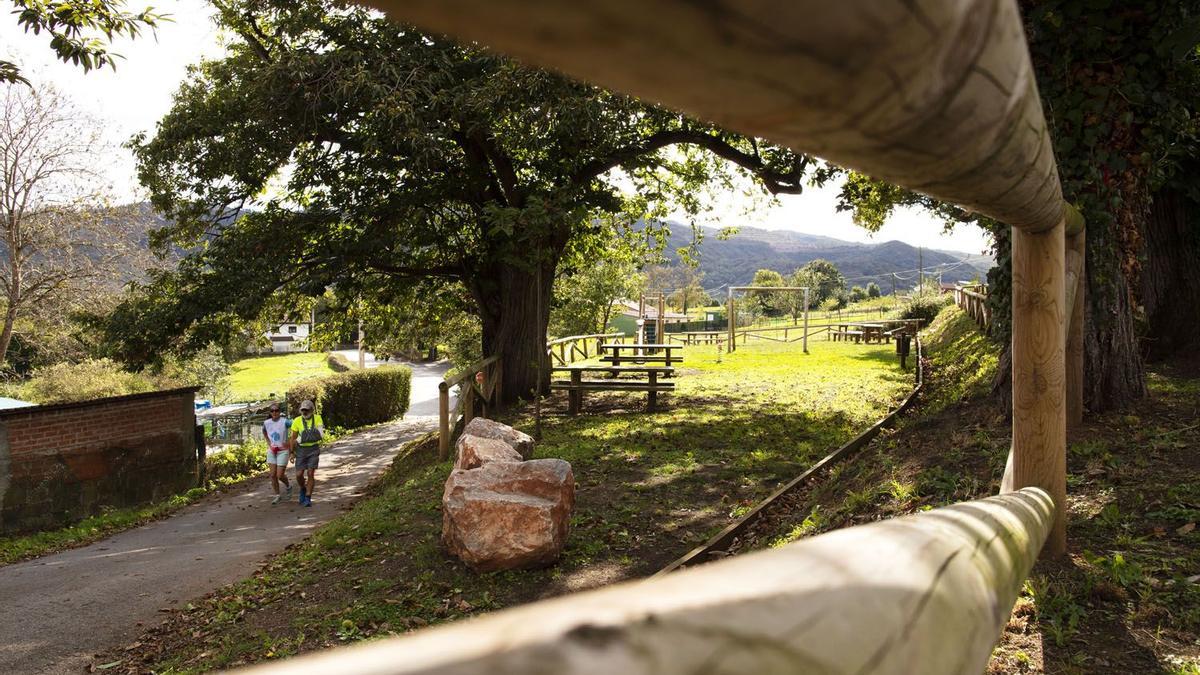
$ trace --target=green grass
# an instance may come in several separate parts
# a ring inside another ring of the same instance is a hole
[[[924,399],[926,414],[933,414],[956,402],[985,394],[989,391],[996,374],[1002,347],[983,334],[970,316],[954,304],[940,312],[930,326],[922,332],[923,348],[927,356],[937,360],[936,381]]]
[[[302,380],[335,374],[328,364],[324,353],[293,353],[258,357],[244,359],[232,364],[230,378],[231,400],[236,401],[266,400],[273,395],[277,398],[281,398],[291,384]]]
[[[676,392],[660,396],[661,412],[646,414],[644,394],[587,393],[581,416],[565,415],[565,396],[555,397],[546,407],[536,457],[560,457],[571,462],[577,485],[576,508],[566,551],[555,567],[478,575],[444,553],[440,545],[442,488],[451,464],[434,462],[430,446],[403,452],[371,497],[317,531],[309,540],[273,559],[258,575],[222,590],[179,616],[145,650],[112,654],[110,659],[136,660],[154,672],[203,671],[393,633],[654,572],[728,524],[734,517],[885,414],[912,388],[912,373],[899,370],[893,348],[814,340],[806,357],[797,344],[755,343],[719,357],[715,346],[687,347]],[[521,411],[508,421],[531,432],[531,411]],[[303,598],[295,590],[313,589]]]

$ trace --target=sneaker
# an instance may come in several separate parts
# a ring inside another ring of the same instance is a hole
[[[276,494],[272,500],[271,503],[273,505],[278,504],[281,500],[281,495]]]
[[[289,502],[291,498],[293,493],[293,489],[291,484],[286,485],[286,498]]]
[[[311,497],[306,495],[304,499],[303,505],[307,507],[311,507],[312,505],[312,501]]]
[[[306,498],[306,492],[302,487],[299,492],[299,496],[298,501],[300,505],[304,505]]]

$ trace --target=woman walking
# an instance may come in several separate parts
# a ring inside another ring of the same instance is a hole
[[[270,416],[263,424],[263,435],[268,445],[267,462],[271,478],[274,497],[271,503],[276,504],[281,501],[280,485],[281,481],[286,489],[286,497],[289,501],[292,493],[292,487],[286,475],[286,469],[289,459],[288,443],[287,439],[289,426],[287,419],[281,417],[281,410],[278,404],[272,404],[269,410]]]

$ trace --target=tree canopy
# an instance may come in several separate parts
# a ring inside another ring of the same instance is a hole
[[[1083,214],[1087,223],[1086,242],[1085,398],[1088,408],[1099,410],[1121,406],[1145,392],[1137,322],[1146,310],[1150,327],[1171,322],[1154,322],[1155,309],[1171,316],[1192,315],[1194,307],[1171,313],[1172,301],[1192,302],[1200,296],[1200,281],[1191,265],[1170,265],[1172,257],[1200,255],[1200,193],[1187,185],[1185,167],[1194,165],[1198,149],[1196,111],[1200,106],[1200,7],[1193,0],[1154,0],[1133,4],[1101,0],[1022,0],[1031,55],[1052,139],[1065,198]],[[989,275],[994,334],[1007,341],[1010,315],[1010,258],[1007,226],[917,194],[852,173],[841,190],[841,208],[852,210],[858,223],[876,229],[897,205],[920,205],[940,214],[948,223],[975,222],[994,233],[998,266]],[[1160,284],[1149,294],[1140,280],[1145,266],[1173,268],[1173,274],[1152,274]],[[1175,234],[1154,252],[1144,245],[1165,227]],[[1155,201],[1178,203],[1164,218],[1152,217]]]
[[[90,0],[86,2],[75,0],[12,0],[18,24],[27,32],[49,35],[51,48],[61,60],[82,67],[85,72],[107,66],[115,68],[115,60],[121,56],[111,52],[109,46],[115,36],[138,37],[145,28],[152,29],[166,18],[149,7],[137,12],[126,11],[124,0]],[[0,59],[0,83],[28,83],[18,64]]]
[[[175,221],[156,240],[193,250],[175,273],[161,275],[120,308],[108,325],[109,344],[126,362],[145,363],[167,346],[198,347],[221,335],[229,317],[251,318],[281,288],[314,295],[335,284],[347,298],[374,295],[383,300],[400,291],[439,294],[452,285],[466,294],[482,324],[483,352],[506,358],[505,397],[511,398],[531,391],[546,329],[551,284],[561,261],[591,256],[663,203],[735,165],[771,192],[800,192],[810,159],[611,92],[398,25],[353,5],[319,1],[246,0],[219,3],[220,23],[234,35],[226,58],[196,67],[154,134],[133,140],[141,178],[158,210]],[[612,174],[619,169],[634,189],[632,196]]]

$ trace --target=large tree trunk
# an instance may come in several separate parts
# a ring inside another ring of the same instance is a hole
[[[10,346],[17,314],[15,305],[10,303],[4,316],[3,327],[0,331],[0,367],[6,362],[7,352]]]
[[[1084,340],[1084,405],[1087,410],[1095,412],[1122,408],[1145,395],[1144,370],[1134,327],[1129,284],[1120,268],[1118,253],[1103,240],[1114,235],[1097,227],[1088,229],[1087,247]],[[995,318],[1010,310],[1010,271],[997,270],[988,274]],[[999,403],[1011,413],[1011,348],[1006,348],[1002,356],[993,390]],[[1011,265],[1009,240],[998,237],[997,259],[998,265]],[[1010,327],[1005,319],[993,322],[993,328],[998,338],[1008,343]]]
[[[1134,326],[1131,287],[1121,267],[1119,248],[1103,241],[1114,236],[1113,232],[1102,232],[1103,228],[1089,228],[1087,232],[1086,289],[1084,344],[1084,404],[1089,411],[1096,412],[1123,408],[1145,395],[1144,369]]]
[[[545,349],[552,286],[556,261],[544,262],[539,283],[537,271],[508,265],[492,277],[495,281],[474,290],[479,303],[482,326],[482,346],[484,356],[500,355],[503,374],[501,396],[502,402],[511,403],[521,398],[530,398],[535,390],[548,391],[550,362]],[[540,362],[541,382],[537,382]]]
[[[1177,352],[1200,347],[1200,334],[1195,329],[1194,319],[1200,303],[1200,274],[1196,273],[1196,264],[1200,259],[1200,227],[1195,203],[1176,190],[1168,188],[1156,193],[1143,231],[1144,261],[1140,278],[1140,294],[1145,312],[1148,333],[1143,347],[1148,360],[1161,359]]]

